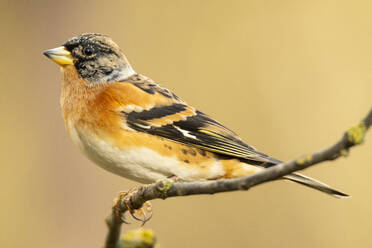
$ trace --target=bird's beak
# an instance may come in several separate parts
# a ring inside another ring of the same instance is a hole
[[[59,65],[61,66],[68,65],[72,65],[73,63],[73,59],[70,52],[63,46],[61,46],[56,48],[44,51],[43,54]]]

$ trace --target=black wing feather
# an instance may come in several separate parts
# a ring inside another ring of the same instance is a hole
[[[267,167],[281,162],[258,151],[244,142],[232,131],[200,111],[195,111],[194,115],[188,117],[184,120],[175,121],[171,124],[160,126],[151,125],[151,120],[161,118],[165,118],[184,111],[188,106],[183,103],[176,103],[166,106],[158,106],[151,109],[140,112],[132,112],[128,113],[122,112],[126,116],[127,124],[131,129],[159,136],[185,144],[193,146],[219,154],[222,156],[234,157],[244,161],[250,164],[261,165]]]

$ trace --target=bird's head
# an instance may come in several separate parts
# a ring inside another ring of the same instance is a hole
[[[73,65],[76,69],[80,77],[88,81],[90,84],[116,81],[125,79],[135,74],[136,74],[129,63],[127,59],[116,43],[109,37],[105,35],[93,33],[87,33],[71,38],[66,43],[59,47],[44,51],[44,54],[53,61],[62,67]]]

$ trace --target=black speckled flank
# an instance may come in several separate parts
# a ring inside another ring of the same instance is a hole
[[[198,153],[202,156],[206,156],[206,152],[205,151],[201,149],[197,149]]]
[[[190,149],[189,152],[192,156],[196,156],[196,152],[192,149]]]
[[[172,150],[172,146],[165,144],[164,143],[164,147],[170,149],[168,150]]]

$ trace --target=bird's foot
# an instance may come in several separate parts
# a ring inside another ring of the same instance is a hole
[[[131,215],[134,219],[139,221],[142,222],[141,226],[143,226],[146,222],[150,220],[152,216],[152,206],[150,202],[146,201],[141,208],[137,209],[133,209],[130,202],[132,195],[134,195],[138,190],[137,188],[133,188],[127,191],[123,191],[119,192],[118,196],[114,199],[114,202],[113,209],[118,216],[119,216],[123,223],[130,224],[125,219],[124,213],[121,210],[121,204],[124,204],[127,209]]]

